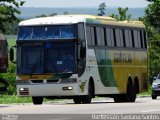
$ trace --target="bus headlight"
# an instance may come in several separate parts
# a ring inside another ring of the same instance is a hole
[[[63,90],[73,90],[73,87],[69,86],[70,87],[63,87]]]
[[[71,79],[63,79],[62,78],[61,83],[77,83],[77,79],[73,78],[69,78]]]

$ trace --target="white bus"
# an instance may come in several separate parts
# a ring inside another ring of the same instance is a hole
[[[43,104],[43,98],[72,98],[76,104],[85,103],[91,103],[92,98],[96,96],[113,97],[115,102],[134,102],[136,98],[137,93],[147,90],[148,86],[147,61],[147,45],[145,27],[140,21],[117,21],[113,18],[87,15],[57,15],[59,16],[30,19],[20,22],[17,41],[17,75],[16,79],[17,85],[17,96],[31,96],[34,104]]]

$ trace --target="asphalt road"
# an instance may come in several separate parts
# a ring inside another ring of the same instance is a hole
[[[127,115],[134,114],[141,114],[145,115],[150,114],[158,114],[159,116],[148,116],[150,117],[160,119],[160,97],[159,96],[156,100],[152,100],[151,97],[139,97],[141,98],[137,98],[135,103],[115,103],[114,104],[113,99],[105,98],[99,98],[93,99],[92,103],[90,104],[74,104],[72,100],[56,101],[52,101],[48,103],[44,103],[43,105],[23,104],[14,104],[10,105],[6,104],[1,104],[0,107],[0,114],[1,114],[0,118],[10,117],[10,118],[14,117],[14,118],[18,117],[19,119],[18,120],[68,120],[82,120],[95,119],[101,117],[105,117],[103,116],[96,116],[98,113],[98,115],[109,114],[129,114]],[[17,116],[10,116],[12,115],[19,115]],[[124,118],[126,117],[120,116]],[[149,117],[145,118],[148,119],[148,118]],[[106,115],[105,118],[106,120]],[[2,119],[5,120],[7,119]]]

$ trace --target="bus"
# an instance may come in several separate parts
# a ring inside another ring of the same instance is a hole
[[[0,33],[0,73],[6,73],[8,66],[8,47],[7,40],[4,35]],[[7,83],[3,78],[2,79],[0,75],[0,93],[3,92],[5,92],[7,89]]]
[[[96,96],[110,97],[114,99],[115,102],[135,102],[136,94],[145,91],[148,87],[147,56],[147,47],[146,32],[144,24],[139,21],[116,21],[115,19],[108,17],[88,15],[58,15],[53,17],[36,18],[20,22],[16,45],[17,51],[17,58],[16,62],[17,66],[17,78],[16,76],[17,92],[17,96],[31,96],[32,98],[33,104],[43,104],[43,98],[53,99],[62,98],[73,99],[74,103],[77,104],[83,103],[84,104],[91,103],[92,98]]]

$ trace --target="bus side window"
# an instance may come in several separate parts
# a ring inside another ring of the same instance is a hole
[[[105,46],[105,39],[104,30],[105,29],[101,28],[101,43],[102,41],[101,45],[104,46]]]
[[[96,30],[97,41],[97,45],[99,46],[103,46],[102,45],[101,32],[101,28],[99,27],[97,27]]]
[[[78,26],[78,37],[81,41],[85,40],[85,35],[84,24],[83,23],[79,23]]]
[[[137,48],[141,48],[141,43],[140,34],[139,30],[135,30],[137,31],[137,35],[136,39],[137,37],[137,41],[138,45]]]
[[[108,47],[111,47],[112,45],[111,32],[110,28],[106,28],[105,32],[106,31],[105,35],[106,33],[106,39],[107,41],[106,42]]]
[[[125,29],[127,30],[124,30],[124,34],[125,36],[124,41],[125,39],[126,47],[129,48],[130,46],[130,39],[129,30]]]
[[[117,47],[121,47],[121,41],[120,30],[119,29],[115,29],[115,40],[116,38],[115,42],[116,40],[116,45]]]
[[[94,28],[95,27],[91,27],[91,42],[92,46],[95,46],[95,33],[96,35]]]
[[[110,37],[111,43],[111,47],[115,47],[115,43],[116,45],[115,40],[115,33],[114,29],[110,29]]]
[[[86,31],[87,37],[87,42],[88,46],[92,46],[92,42],[91,33],[91,27],[87,26],[87,31],[86,29],[87,33]]]
[[[137,30],[133,30],[133,36],[134,34],[133,39],[133,41],[135,45],[135,48],[138,48],[139,47],[138,42],[138,34]]]

